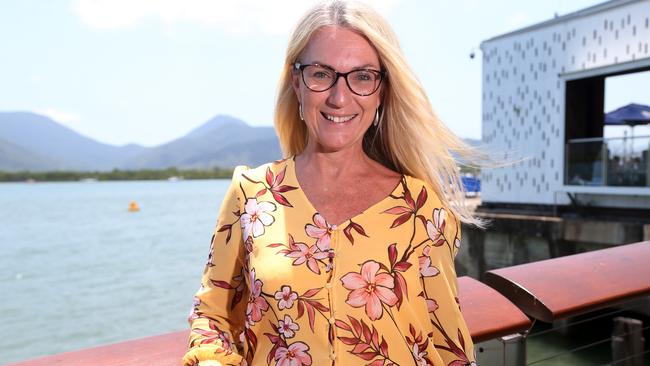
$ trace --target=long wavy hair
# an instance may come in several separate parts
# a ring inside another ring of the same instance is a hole
[[[274,120],[275,126],[283,152],[286,156],[299,155],[307,146],[308,132],[299,115],[299,103],[292,86],[293,65],[305,50],[314,32],[323,26],[338,26],[353,30],[366,38],[377,52],[381,66],[386,73],[380,117],[378,127],[371,126],[364,136],[363,143],[364,151],[374,160],[395,171],[421,179],[429,184],[442,201],[443,205],[462,221],[482,227],[483,221],[475,217],[465,204],[465,197],[457,160],[466,165],[480,165],[482,154],[464,142],[448,129],[435,114],[426,93],[404,58],[397,37],[385,19],[368,6],[356,2],[335,0],[320,3],[307,12],[295,27],[288,44],[284,66],[279,81]]]

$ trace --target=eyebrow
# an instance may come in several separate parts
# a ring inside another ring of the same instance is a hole
[[[379,70],[382,68],[380,67],[376,67],[375,65],[371,64],[365,64],[363,65],[354,67],[350,70],[359,70],[366,69]],[[330,68],[333,70],[337,70],[334,67],[326,63],[321,62],[317,60],[314,61],[310,63],[316,64]]]

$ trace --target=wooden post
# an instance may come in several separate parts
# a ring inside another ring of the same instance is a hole
[[[616,317],[614,320],[614,325],[612,337],[612,365],[619,366],[643,366],[644,340],[642,334],[643,322],[637,319],[622,317]]]

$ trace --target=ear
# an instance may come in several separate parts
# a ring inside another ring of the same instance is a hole
[[[301,73],[297,70],[295,70],[292,65],[291,68],[291,79],[292,77],[291,84],[293,89],[299,102],[301,104],[300,91],[301,77]]]
[[[385,82],[382,82],[377,92],[378,96],[378,108],[383,105],[384,105],[386,93],[386,86]]]

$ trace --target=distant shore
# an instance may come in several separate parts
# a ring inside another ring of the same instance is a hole
[[[144,180],[168,180],[173,181],[189,179],[227,179],[231,178],[233,170],[217,168],[204,170],[168,168],[161,170],[148,169],[144,170],[120,170],[116,169],[111,171],[101,172],[60,171],[32,172],[27,171],[19,172],[8,172],[0,171],[0,182],[59,182],[82,181],[88,182],[99,181],[121,181]]]

